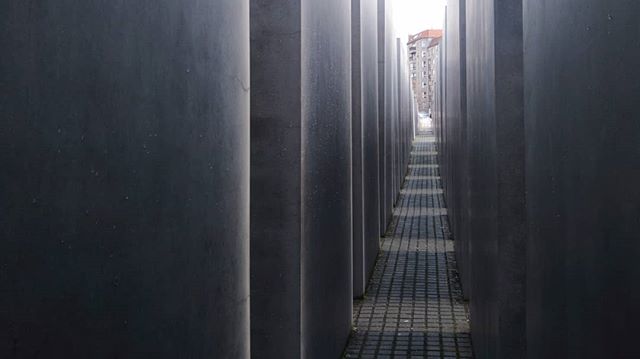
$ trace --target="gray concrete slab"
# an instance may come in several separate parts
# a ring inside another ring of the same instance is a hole
[[[464,0],[455,0],[447,3],[447,17],[445,27],[445,46],[446,58],[444,70],[446,74],[446,101],[443,105],[445,109],[443,119],[444,127],[443,138],[445,139],[442,157],[443,176],[446,180],[445,189],[447,196],[447,202],[450,208],[450,217],[453,234],[459,243],[456,247],[464,296],[468,298],[470,294],[470,276],[471,270],[469,256],[470,250],[468,236],[468,200],[469,196],[467,170],[468,149],[467,136],[466,68],[466,16]]]
[[[397,107],[396,112],[397,124],[394,145],[395,156],[394,161],[396,168],[394,172],[394,190],[398,196],[404,176],[402,168],[404,164],[403,154],[404,148],[403,141],[404,119],[406,109],[404,101],[406,95],[404,92],[404,74],[403,70],[406,65],[403,52],[406,48],[404,39],[396,37],[394,40],[396,47],[396,95]],[[394,206],[396,201],[396,197],[394,197]]]
[[[353,285],[354,297],[361,297],[364,293],[366,284],[364,263],[365,257],[364,252],[365,248],[364,239],[364,197],[363,182],[364,178],[363,167],[363,157],[364,153],[363,142],[362,90],[362,77],[367,75],[362,70],[362,61],[361,50],[362,46],[361,33],[361,0],[351,0],[351,36],[352,50],[351,54],[352,74],[352,209],[353,231]]]
[[[251,239],[251,349],[253,358],[299,358],[301,338],[301,232],[302,210],[301,186],[302,180],[301,154],[303,147],[301,140],[301,95],[302,73],[291,69],[301,69],[301,1],[256,1],[251,1]]]
[[[384,202],[386,218],[384,218],[383,225],[386,229],[392,218],[392,210],[396,197],[397,193],[395,185],[395,176],[397,164],[395,160],[395,154],[396,124],[398,119],[397,112],[397,57],[396,36],[395,29],[393,25],[393,7],[391,1],[386,1],[384,14],[385,18],[385,62],[384,67],[385,71],[384,90],[385,114],[384,119],[385,134],[384,139],[384,173],[385,179]]]
[[[26,358],[203,357],[249,358],[249,146],[249,1],[225,0],[211,2],[162,0],[154,2],[41,1],[36,3],[4,1],[0,4],[0,51],[0,118],[4,119],[0,135],[0,213],[0,358]]]
[[[526,352],[525,290],[526,232],[524,173],[524,127],[522,73],[523,59],[522,34],[522,5],[515,1],[487,0],[468,4],[466,13],[467,35],[467,64],[468,146],[469,216],[468,220],[470,253],[469,258],[472,270],[469,275],[471,291],[472,330],[476,357],[482,358],[523,358]]]
[[[580,358],[640,358],[640,348],[636,342],[637,324],[640,317],[640,265],[639,216],[640,190],[640,147],[638,141],[640,130],[637,113],[637,100],[640,96],[640,47],[638,41],[640,4],[636,1],[526,1],[524,5],[524,64],[527,204],[529,237],[527,252],[527,353],[529,358],[551,357]],[[555,36],[548,37],[551,28]]]
[[[466,13],[467,123],[463,127],[457,119],[458,69],[457,34],[460,9],[456,1],[447,8],[443,85],[438,89],[436,119],[446,191],[458,252],[465,292],[470,293],[472,326],[476,356],[486,358],[541,357],[587,358],[640,356],[638,349],[633,343],[633,328],[640,314],[637,305],[640,293],[633,285],[640,277],[636,261],[640,248],[635,234],[638,229],[635,206],[640,197],[636,184],[640,178],[633,168],[640,160],[636,139],[639,135],[634,100],[640,94],[639,47],[632,47],[638,27],[634,17],[640,9],[636,2],[604,3],[525,1],[522,10],[517,2],[493,0],[467,3]],[[470,196],[465,205],[464,192],[468,190]],[[460,180],[460,175],[468,179],[467,185]],[[548,37],[550,28],[556,35]]]
[[[338,357],[343,349],[351,329],[352,296],[352,253],[351,130],[351,5],[349,1],[329,0],[323,2],[313,1],[301,1],[302,20],[302,142],[305,146],[302,152],[302,255],[301,267],[302,279],[302,358],[321,358]]]
[[[339,356],[350,332],[352,300],[352,234],[351,67],[351,25],[350,4],[334,0],[322,4],[306,1],[272,1],[252,0],[252,22],[252,183],[252,355],[257,358],[322,358]]]
[[[364,267],[367,279],[369,278],[373,270],[380,247],[380,240],[381,224],[379,218],[380,207],[379,184],[380,179],[379,156],[380,151],[379,140],[379,102],[378,84],[379,80],[378,57],[378,4],[377,0],[361,0],[362,38],[362,45],[361,49],[363,74],[362,85],[363,147],[363,167],[364,179],[363,183],[364,201],[364,242],[365,246],[364,253],[365,258]]]
[[[352,135],[353,139],[354,177],[353,183],[354,197],[353,284],[354,288],[354,297],[361,297],[365,291],[367,281],[372,271],[379,248],[379,234],[380,230],[379,217],[379,167],[378,158],[379,154],[378,137],[378,68],[377,53],[378,49],[377,32],[377,2],[373,0],[353,0],[352,5],[352,67],[353,89],[352,95],[353,113],[353,122]],[[361,161],[360,171],[355,170],[357,160]],[[357,126],[361,126],[360,136],[356,136]],[[361,190],[357,190],[358,186],[356,177],[359,178]],[[361,208],[360,217],[357,212],[356,207]],[[362,222],[361,226],[356,224],[358,219]],[[361,141],[361,146],[356,146],[357,141]],[[361,228],[358,235],[356,228]]]
[[[387,56],[388,51],[387,44],[388,39],[387,34],[389,26],[389,20],[387,0],[378,0],[378,88],[379,138],[379,180],[380,192],[379,196],[380,200],[380,235],[384,235],[388,221],[388,198],[386,194],[387,184],[386,186],[387,176],[386,153],[387,149],[386,142],[386,134],[387,128],[386,124],[387,112],[386,106],[387,106],[385,91],[387,82]]]

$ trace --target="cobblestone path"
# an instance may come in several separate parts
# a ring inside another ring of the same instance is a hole
[[[423,135],[416,138],[411,155],[411,165],[394,214],[393,221],[381,243],[381,252],[368,287],[365,298],[354,303],[354,331],[345,352],[345,358],[472,358],[467,305],[463,301],[457,274],[453,240],[450,239],[447,216],[437,160],[434,136]]]

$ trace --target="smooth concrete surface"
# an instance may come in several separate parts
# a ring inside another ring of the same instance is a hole
[[[378,105],[379,123],[378,127],[379,133],[379,186],[380,216],[379,220],[380,226],[380,235],[383,236],[386,231],[388,220],[386,185],[387,176],[386,153],[387,148],[385,144],[387,111],[386,108],[387,104],[385,95],[387,82],[386,71],[387,51],[388,53],[387,43],[388,39],[387,32],[390,27],[387,4],[390,0],[377,0],[378,8]]]
[[[351,139],[351,1],[333,0],[319,1],[301,0],[301,8],[302,128],[302,197],[303,205],[302,212],[301,311],[302,325],[301,358],[335,358],[341,355],[351,330],[353,289],[352,284],[352,209],[351,172],[352,168]]]
[[[434,100],[435,104],[435,110],[432,115],[433,123],[433,129],[438,150],[438,157],[441,167],[440,171],[441,177],[445,175],[445,168],[442,164],[446,161],[446,149],[445,129],[446,123],[444,120],[446,113],[446,87],[447,83],[445,70],[447,61],[446,53],[448,33],[444,31],[438,51],[439,53],[438,57],[439,61],[437,65],[436,77],[437,85],[435,88]],[[443,24],[447,25],[447,19],[448,7],[445,6]],[[444,192],[447,193],[447,181],[443,178],[442,183]],[[448,199],[445,195],[445,201]]]
[[[467,175],[469,186],[469,219],[465,224],[469,229],[470,265],[473,269],[468,275],[472,295],[470,303],[472,332],[475,355],[479,358],[524,358],[526,346],[525,296],[526,230],[524,175],[524,142],[523,88],[522,5],[516,1],[496,0],[483,0],[468,3],[466,14],[467,49],[468,169]]]
[[[301,5],[299,0],[278,1],[251,0],[251,19],[251,344],[252,358],[299,358],[301,347],[301,263],[302,179],[301,158],[303,146],[301,140],[301,96],[302,72],[290,70],[301,68]]]
[[[640,289],[634,284],[640,281],[638,223],[640,147],[635,99],[640,96],[640,49],[637,38],[640,6],[637,2],[522,1],[485,0],[467,3],[465,11],[466,54],[461,56],[459,29],[461,9],[455,1],[447,7],[441,82],[436,95],[436,129],[446,190],[465,293],[470,296],[471,320],[475,356],[482,358],[640,358],[634,330],[640,316]],[[467,94],[466,123],[461,123],[458,108],[460,93]],[[465,60],[466,85],[462,86],[458,75]]]
[[[378,5],[378,29],[379,103],[379,133],[380,175],[380,215],[381,231],[383,235],[392,219],[393,208],[399,195],[402,177],[406,168],[402,163],[401,156],[404,149],[408,150],[410,144],[403,141],[404,125],[400,112],[404,113],[405,109],[400,108],[406,104],[400,102],[400,66],[404,66],[399,63],[398,40],[398,34],[393,22],[393,2],[389,1],[379,0]],[[410,81],[407,76],[403,81]]]
[[[395,70],[397,91],[396,92],[397,110],[396,114],[397,118],[397,129],[395,134],[394,149],[395,154],[394,163],[396,163],[396,171],[394,171],[394,181],[395,185],[394,189],[398,194],[404,178],[402,174],[403,151],[404,149],[403,142],[403,125],[405,112],[404,101],[405,96],[403,83],[403,69],[406,65],[404,62],[403,51],[406,47],[404,39],[399,38],[395,38],[396,52],[396,66]],[[394,205],[396,201],[394,197]]]
[[[379,214],[378,111],[378,81],[377,4],[376,0],[352,0],[352,7],[352,97],[352,121],[353,181],[353,227],[353,283],[354,297],[358,298],[363,296],[379,250],[379,237],[380,233]],[[361,164],[359,171],[356,165],[359,160]],[[360,146],[355,145],[360,141]]]
[[[340,357],[351,328],[352,304],[352,170],[351,25],[350,4],[335,0],[321,4],[303,0],[287,0],[277,1],[251,0],[252,80],[252,115],[251,214],[252,356],[256,358],[319,358]]]
[[[640,224],[639,220],[640,184],[640,124],[637,113],[640,84],[639,2],[629,0],[609,1],[576,1],[524,0],[524,50],[526,162],[526,182],[529,238],[527,249],[527,358],[640,358],[640,347],[637,342],[637,324],[640,320],[640,264]]]
[[[409,154],[411,147],[411,139],[409,135],[409,131],[412,126],[410,118],[412,109],[411,102],[412,97],[408,65],[408,56],[406,44],[404,38],[397,37],[399,34],[394,34],[395,51],[394,74],[394,85],[393,92],[395,107],[395,113],[393,147],[393,200],[394,208],[400,196],[400,192],[403,185],[406,174],[408,168]]]
[[[468,201],[469,195],[467,169],[468,154],[467,141],[466,65],[466,17],[464,0],[454,0],[448,2],[445,28],[446,38],[445,56],[446,88],[445,106],[443,122],[446,123],[443,136],[446,139],[441,157],[443,176],[445,180],[445,190],[453,235],[456,241],[456,253],[458,266],[465,298],[470,298],[470,274],[472,270],[469,257],[472,250],[468,238]]]
[[[0,136],[0,213],[0,358],[103,358],[132,357],[249,358],[249,2],[240,0],[200,1],[111,2],[46,0],[37,2],[3,1],[0,5],[0,50],[0,118],[4,119]]]
[[[409,68],[408,65],[409,64],[407,47],[404,38],[398,38],[397,42],[399,50],[398,74],[399,78],[398,84],[399,90],[399,105],[401,109],[399,113],[400,118],[399,153],[398,190],[399,192],[403,185],[406,176],[409,163],[413,137],[412,131],[413,127],[413,114],[414,109],[413,102],[414,97],[412,92]]]
[[[363,169],[363,136],[362,97],[362,84],[361,33],[361,7],[360,0],[351,0],[351,38],[352,50],[351,54],[352,74],[352,194],[353,257],[353,291],[354,297],[361,297],[365,291],[366,282],[364,264],[365,255],[364,234],[364,201],[363,182],[364,178]]]
[[[362,79],[363,154],[363,171],[364,177],[363,184],[364,206],[364,262],[365,284],[372,274],[380,247],[380,232],[381,224],[379,218],[380,207],[379,186],[380,169],[379,164],[379,128],[378,59],[378,8],[377,0],[361,0],[361,55],[362,60],[361,69],[363,74]]]
[[[395,29],[393,25],[393,7],[391,1],[386,1],[384,14],[386,23],[384,37],[385,35],[385,53],[384,74],[385,78],[384,82],[385,86],[384,91],[385,110],[384,123],[384,143],[380,143],[384,148],[384,187],[385,185],[384,193],[385,217],[383,223],[385,230],[392,219],[393,207],[397,192],[395,189],[395,175],[397,167],[395,160],[395,133],[398,119],[397,112],[397,72],[396,39]]]

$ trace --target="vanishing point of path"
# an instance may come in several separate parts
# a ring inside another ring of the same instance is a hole
[[[450,238],[447,215],[437,161],[435,139],[432,134],[417,136],[413,146],[408,174],[398,202],[394,211],[393,221],[381,243],[381,251],[364,299],[356,301],[354,308],[354,331],[345,352],[345,358],[471,358],[472,354],[467,305],[463,300],[458,279],[454,251],[454,241]]]

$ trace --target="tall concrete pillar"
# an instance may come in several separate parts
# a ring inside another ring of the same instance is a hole
[[[397,77],[396,38],[392,20],[393,18],[393,7],[391,1],[386,1],[384,14],[385,18],[385,55],[385,62],[384,66],[385,70],[384,92],[385,110],[384,131],[385,135],[384,139],[385,173],[385,215],[384,222],[385,229],[392,220],[393,207],[397,193],[395,189],[396,182],[395,177],[397,164],[395,160],[395,154],[396,152],[394,147],[396,135],[397,109],[398,104],[397,97]]]
[[[411,92],[411,130],[410,128],[411,133],[411,137],[414,138],[417,132],[417,112],[415,99],[412,90]]]
[[[303,145],[301,138],[301,99],[302,71],[291,71],[301,68],[301,1],[267,1],[251,0],[251,227],[251,349],[253,358],[299,358],[301,351],[301,309],[302,187],[303,172],[301,160]]]
[[[438,60],[438,68],[436,76],[438,83],[436,92],[437,100],[436,102],[438,110],[434,119],[434,123],[437,127],[436,132],[438,144],[438,156],[440,167],[440,174],[443,175],[443,173],[446,155],[445,156],[446,149],[444,141],[445,126],[446,124],[444,120],[446,108],[446,93],[447,75],[445,69],[447,59],[446,55],[447,41],[448,36],[445,30],[438,50],[439,51]],[[447,8],[445,5],[444,14],[444,24],[447,24]],[[443,190],[446,192],[447,181],[443,178],[442,182]]]
[[[197,1],[113,2],[84,1],[66,2],[44,0],[37,3],[4,1],[0,7],[1,91],[0,173],[0,294],[0,358],[33,358],[194,357],[249,358],[249,57],[248,0]]]
[[[379,80],[378,45],[378,7],[377,0],[361,0],[361,37],[362,45],[361,49],[362,67],[362,106],[363,128],[363,168],[364,178],[363,182],[364,204],[364,241],[365,245],[364,254],[365,258],[364,262],[365,278],[369,278],[374,268],[376,259],[380,248],[380,234],[382,225],[379,219],[380,206],[379,185],[380,172],[379,163],[380,148],[379,143],[379,100],[378,84]]]
[[[404,38],[396,38],[397,58],[397,84],[398,88],[397,95],[399,105],[398,110],[399,133],[398,134],[398,154],[397,158],[398,162],[398,168],[396,172],[397,180],[397,187],[398,195],[403,183],[407,168],[411,143],[409,134],[411,129],[412,94],[408,69],[408,57],[406,44]]]
[[[380,216],[379,220],[380,224],[380,235],[384,235],[386,231],[388,222],[388,210],[386,188],[387,175],[386,156],[387,147],[386,142],[387,105],[385,91],[387,84],[386,74],[387,60],[387,28],[389,28],[387,11],[387,0],[377,0],[378,10],[378,41],[378,111],[379,119],[378,123],[379,137],[379,182]]]
[[[316,358],[339,357],[350,333],[352,309],[352,207],[351,174],[352,170],[351,133],[351,78],[350,3],[336,0],[319,3],[309,0],[251,0],[252,81],[251,127],[252,133],[251,196],[251,306],[252,356],[256,358]]]
[[[445,113],[446,130],[445,137],[447,142],[445,145],[444,172],[447,183],[445,187],[448,207],[450,211],[449,215],[456,244],[457,262],[459,269],[463,291],[467,299],[470,294],[470,281],[469,276],[471,272],[469,254],[471,250],[468,238],[468,201],[469,193],[468,188],[467,167],[468,153],[467,130],[466,77],[466,30],[465,0],[455,0],[448,2],[445,28],[446,36],[446,57],[445,70],[447,75]]]
[[[353,275],[354,297],[361,297],[364,293],[379,250],[379,237],[380,233],[379,209],[378,118],[378,81],[377,4],[376,0],[352,0],[352,72],[353,88],[352,95],[353,117],[352,135],[353,141],[353,205],[354,221],[353,244]],[[360,167],[355,166],[358,162],[362,163]]]
[[[364,203],[363,182],[364,178],[363,169],[363,140],[362,95],[362,77],[368,75],[362,72],[361,39],[361,0],[351,0],[352,11],[351,16],[351,30],[352,52],[351,56],[352,68],[352,177],[353,248],[353,281],[354,297],[361,297],[364,293],[366,284],[364,264]]]
[[[446,138],[446,122],[447,84],[448,84],[446,71],[448,40],[449,35],[445,28],[448,21],[448,6],[444,7],[444,25],[445,29],[439,48],[437,78],[438,84],[435,95],[437,98],[436,104],[437,108],[436,116],[434,119],[435,133],[437,137],[438,153],[439,172],[442,179],[441,181],[446,201],[448,201],[448,189],[447,156],[447,148],[448,142]],[[448,208],[451,205],[447,204]]]
[[[353,290],[352,286],[351,155],[351,81],[350,1],[330,0],[324,1],[302,0],[302,141],[305,146],[302,152],[302,171],[304,175],[302,183],[303,212],[302,255],[302,357],[307,358],[327,358],[341,355],[351,328]]]
[[[528,214],[527,353],[529,358],[553,357],[574,358],[640,358],[640,348],[637,344],[637,324],[640,319],[640,264],[639,220],[640,184],[640,129],[637,112],[637,100],[640,96],[640,47],[638,43],[640,3],[631,0],[607,1],[536,1],[524,0],[524,62],[527,210]],[[554,36],[549,37],[548,29],[554,29]]]
[[[394,42],[396,50],[396,65],[394,69],[396,76],[395,83],[396,85],[395,98],[397,102],[396,115],[397,130],[394,142],[395,154],[394,162],[396,167],[394,173],[394,189],[398,196],[402,180],[401,176],[402,170],[403,142],[402,144],[404,115],[405,111],[404,106],[404,96],[403,75],[402,71],[403,63],[403,56],[402,52],[403,48],[403,41],[399,38],[394,36]],[[397,195],[394,199],[394,205],[397,199]]]
[[[516,1],[506,0],[485,0],[468,3],[466,11],[467,57],[468,152],[467,156],[469,189],[469,218],[467,224],[469,245],[474,249],[469,254],[470,265],[473,269],[468,275],[472,294],[470,305],[472,319],[471,323],[475,355],[481,358],[524,358],[526,353],[525,282],[526,213],[524,179],[524,143],[523,86],[522,5]]]

